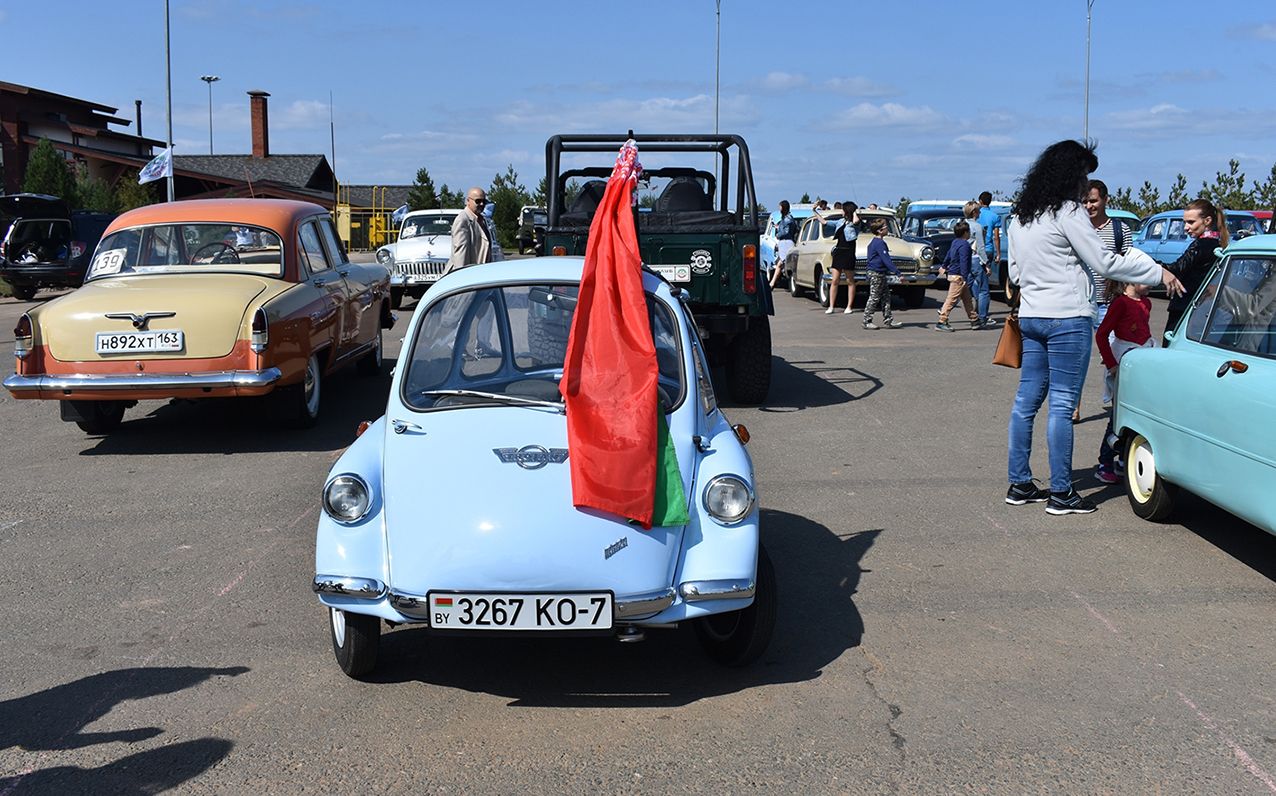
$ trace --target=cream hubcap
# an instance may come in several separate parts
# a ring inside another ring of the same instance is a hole
[[[346,624],[344,612],[334,608],[330,608],[330,616],[333,635],[335,643],[339,647],[344,646],[346,631]]]
[[[1141,503],[1150,499],[1156,482],[1156,469],[1153,453],[1145,438],[1138,435],[1131,446],[1132,454],[1127,464],[1127,477],[1136,497]]]

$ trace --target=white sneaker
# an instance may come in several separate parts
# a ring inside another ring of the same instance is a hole
[[[830,307],[825,310],[825,314],[830,314],[834,313],[834,308],[830,306]]]
[[[844,310],[843,314],[848,315],[854,314],[854,310],[849,307]]]

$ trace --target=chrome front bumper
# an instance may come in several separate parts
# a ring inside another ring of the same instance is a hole
[[[710,580],[706,581],[691,581],[680,584],[679,593],[686,602],[699,602],[717,600],[745,598],[751,598],[755,596],[756,586],[755,582],[750,580]]]
[[[272,367],[258,371],[223,371],[179,374],[167,373],[161,374],[95,375],[79,374],[26,376],[14,373],[4,380],[3,387],[12,393],[44,391],[58,392],[130,390],[157,391],[192,389],[255,388],[267,387],[278,381],[282,375],[280,369]]]
[[[384,595],[386,590],[384,585],[379,581],[371,579],[330,575],[317,575],[313,581],[312,590],[317,593],[336,595],[365,599],[378,599]]]

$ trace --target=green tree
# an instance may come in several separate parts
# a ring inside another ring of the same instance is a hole
[[[415,180],[408,193],[407,202],[410,210],[440,209],[440,197],[436,192],[434,184],[427,169],[423,167],[417,171]]]
[[[1261,183],[1255,181],[1253,191],[1254,206],[1259,209],[1271,209],[1276,206],[1276,164],[1274,164],[1266,180]]]
[[[804,204],[808,204],[812,201],[808,192],[804,192],[799,200],[799,203]]]
[[[1108,205],[1113,208],[1129,211],[1137,214],[1139,210],[1138,204],[1134,200],[1132,195],[1133,191],[1130,187],[1120,187],[1110,194]]]
[[[157,202],[154,187],[156,183],[138,184],[139,170],[126,170],[120,177],[116,184],[114,192],[114,206],[120,213]]]
[[[570,208],[573,202],[582,189],[582,184],[575,178],[569,180],[564,187],[563,196],[563,206],[564,210]]]
[[[515,238],[519,221],[519,212],[523,205],[531,204],[531,198],[525,187],[519,181],[518,175],[511,163],[504,174],[496,174],[487,192],[489,202],[494,203],[493,219],[497,232],[497,237],[503,248],[509,249],[515,246]]]
[[[75,207],[74,182],[65,160],[48,139],[41,139],[29,155],[25,176],[22,187],[24,192],[52,195],[65,199],[70,206]]]
[[[86,165],[81,164],[75,169],[74,188],[77,206],[81,209],[99,212],[112,212],[115,208],[115,199],[109,186],[105,180],[91,175]]]
[[[1161,201],[1159,189],[1153,186],[1150,182],[1145,180],[1143,184],[1138,190],[1137,202],[1139,208],[1137,211],[1139,215],[1145,217],[1160,212],[1164,207]]]
[[[461,193],[451,191],[445,182],[439,190],[438,198],[439,198],[440,207],[448,209],[463,208],[465,196]]]
[[[547,200],[548,192],[547,177],[542,176],[535,191],[532,195],[531,204],[542,208],[547,207]]]
[[[1174,183],[1169,190],[1165,204],[1165,209],[1177,209],[1185,207],[1190,200],[1187,191],[1187,178],[1179,172]]]
[[[1252,206],[1253,198],[1245,189],[1245,174],[1240,171],[1240,164],[1238,160],[1233,158],[1228,161],[1228,172],[1216,172],[1216,177],[1213,184],[1208,184],[1203,181],[1200,196],[1209,200],[1216,206],[1235,209],[1248,208]]]
[[[910,197],[900,197],[896,204],[896,214],[898,219],[902,222],[906,217],[908,208],[911,203]]]

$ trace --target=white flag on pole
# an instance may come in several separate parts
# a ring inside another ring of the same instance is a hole
[[[171,149],[167,148],[163,150],[144,167],[139,172],[138,184],[143,184],[172,176],[172,158]]]

